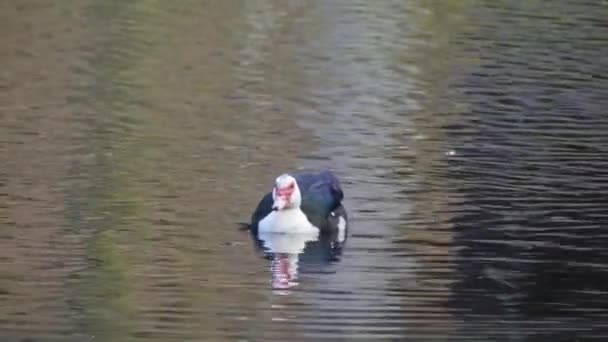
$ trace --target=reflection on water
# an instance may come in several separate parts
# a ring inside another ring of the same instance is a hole
[[[295,234],[268,233],[260,232],[257,237],[253,236],[255,243],[263,252],[264,257],[271,260],[270,267],[272,278],[271,284],[273,289],[288,289],[298,285],[298,271],[301,265],[309,269],[305,270],[310,273],[314,266],[322,267],[329,263],[338,261],[344,247],[345,239],[339,239],[337,235],[331,236],[319,236],[318,232]],[[289,292],[278,292],[284,294],[289,294]],[[320,268],[317,272],[322,272]]]
[[[259,233],[258,238],[264,247],[269,253],[265,255],[272,260],[270,268],[272,273],[272,287],[276,289],[287,289],[297,285],[299,254],[302,253],[307,242],[311,241],[318,240],[318,231],[313,234],[277,234]]]
[[[608,334],[608,215],[605,209],[608,190],[608,92],[608,46],[607,5],[596,1],[528,2],[489,1],[397,2],[338,1],[306,3],[266,1],[226,2],[67,1],[42,3],[28,0],[0,4],[1,36],[0,119],[0,341],[204,341],[369,340],[603,340]],[[351,224],[347,246],[322,238],[264,236],[250,238],[238,230],[277,173],[298,168],[331,168],[342,180]]]

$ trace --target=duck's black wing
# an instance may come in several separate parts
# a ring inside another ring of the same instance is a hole
[[[318,173],[305,173],[295,174],[294,176],[298,182],[302,196],[302,203],[301,208],[308,218],[310,222],[324,231],[330,229],[328,219],[333,211],[340,207],[344,196],[340,183],[336,176],[330,170],[325,170]]]

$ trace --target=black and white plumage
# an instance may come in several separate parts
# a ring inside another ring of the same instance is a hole
[[[256,247],[262,252],[265,258],[271,260],[272,287],[276,289],[286,289],[297,285],[298,271],[302,260],[305,267],[318,267],[339,260],[347,237],[348,219],[346,211],[342,203],[344,196],[340,183],[334,174],[327,170],[319,172],[304,172],[280,175],[276,178],[271,192],[264,195],[251,217],[251,222],[245,225],[249,229]]]
[[[316,230],[323,235],[342,235],[340,241],[345,238],[348,222],[347,214],[342,202],[344,195],[339,181],[335,175],[328,170],[317,172],[307,172],[288,174],[284,174],[276,178],[272,191],[263,196],[252,216],[249,227],[253,233],[264,232],[290,233],[307,232]]]

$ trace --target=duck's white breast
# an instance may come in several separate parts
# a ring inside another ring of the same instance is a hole
[[[294,209],[277,211],[273,211],[258,223],[258,230],[261,232],[290,233],[304,232],[305,233],[319,231],[319,229],[310,223],[305,214],[299,209]]]

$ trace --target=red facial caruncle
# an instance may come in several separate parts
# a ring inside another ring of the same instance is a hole
[[[275,195],[276,197],[281,199],[287,203],[290,203],[291,197],[294,191],[295,187],[295,183],[291,182],[288,186],[284,187],[276,187],[275,190]]]

